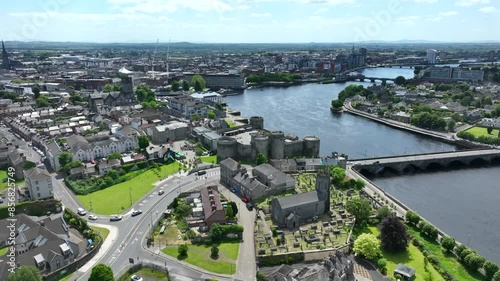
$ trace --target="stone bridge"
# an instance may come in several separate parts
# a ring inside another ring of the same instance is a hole
[[[373,83],[375,83],[377,80],[383,82],[391,81],[393,82],[396,80],[393,78],[386,78],[374,77],[370,77],[360,74],[356,75],[352,75],[347,77],[347,80],[354,81],[358,81],[363,82],[368,80]]]
[[[411,174],[420,171],[434,171],[446,168],[458,168],[470,166],[476,166],[500,164],[500,150],[494,149],[476,149],[474,150],[469,150],[410,155],[362,159],[354,160],[350,160],[350,165],[359,172],[364,175],[380,175],[385,172],[389,172],[395,174]]]

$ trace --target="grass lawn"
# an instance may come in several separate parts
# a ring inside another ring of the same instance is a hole
[[[225,120],[229,127],[230,128],[236,127],[237,125],[231,120],[229,119],[227,119]]]
[[[96,232],[100,233],[102,237],[103,240],[105,240],[109,234],[110,231],[107,228],[103,228],[94,226],[90,226],[90,228]]]
[[[236,271],[236,262],[238,255],[239,247],[239,243],[223,243],[219,245],[219,258],[215,260],[210,257],[210,252],[211,246],[199,245],[188,245],[189,249],[186,257],[182,257],[179,259],[204,269],[215,273],[228,274],[234,274]],[[168,247],[161,250],[166,254],[173,257],[179,258],[178,256],[177,247]]]
[[[72,278],[73,273],[70,274],[66,276],[61,279],[58,280],[60,281],[66,281],[70,280],[71,276]]]
[[[117,281],[129,281],[132,275],[137,275],[142,277],[148,280],[162,281],[166,281],[170,280],[167,274],[161,271],[156,270],[149,268],[143,268],[138,271],[134,273],[126,273],[120,277]]]
[[[456,259],[454,255],[449,253],[443,252],[440,244],[425,237],[421,236],[415,227],[410,227],[409,225],[408,230],[413,236],[418,238],[422,242],[429,253],[437,257],[440,261],[444,268],[445,268],[458,280],[468,280],[472,281],[477,280],[487,280],[484,276],[477,272],[470,272]]]
[[[132,199],[132,203],[143,197],[146,194],[154,187],[152,184],[166,176],[173,174],[179,170],[180,165],[177,161],[170,164],[161,166],[161,170],[151,169],[130,180],[87,195],[77,195],[77,197],[84,207],[94,213],[108,215],[119,213],[121,213],[131,206],[130,201],[130,196]],[[92,201],[92,211],[90,204],[91,199]]]
[[[494,138],[498,136],[499,130],[495,129],[492,130],[492,134],[488,134],[487,129],[488,128],[483,127],[479,127],[475,126],[477,127],[473,127],[465,131],[472,134],[477,137],[483,136],[492,137]]]
[[[7,247],[3,247],[5,248],[1,248],[0,251],[0,256],[1,256],[5,255],[8,251],[9,248]]]
[[[8,181],[4,182],[3,181],[4,178],[8,178],[8,175],[6,170],[0,170],[0,194],[3,194],[7,189],[8,185]],[[23,183],[24,183],[24,180],[16,180],[16,185],[18,186]]]
[[[215,155],[211,156],[205,156],[201,157],[201,161],[207,163],[214,164],[212,163],[217,163],[217,156]]]

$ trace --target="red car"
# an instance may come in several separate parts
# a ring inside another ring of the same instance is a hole
[[[242,200],[244,203],[248,203],[249,201],[246,197],[242,197]]]

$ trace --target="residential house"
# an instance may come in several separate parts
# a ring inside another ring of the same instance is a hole
[[[25,177],[24,176],[23,172],[25,163],[28,161],[27,158],[28,153],[27,151],[16,148],[10,150],[8,156],[8,162],[9,166],[14,168],[14,175],[15,179],[22,179]]]
[[[24,171],[24,175],[27,191],[29,192],[29,196],[31,200],[39,200],[52,198],[54,197],[53,192],[53,188],[52,177],[48,172],[42,164],[37,167]]]
[[[203,187],[200,192],[205,222],[209,227],[213,224],[216,223],[222,224],[226,223],[226,219],[225,212],[220,200],[220,196],[216,186]]]
[[[121,167],[121,161],[118,159],[110,159],[102,161],[101,161],[97,163],[96,167],[99,174],[102,175],[106,174],[110,169],[116,169]]]

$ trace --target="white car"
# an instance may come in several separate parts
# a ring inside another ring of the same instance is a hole
[[[134,275],[131,277],[131,281],[143,281],[143,278],[137,275]]]
[[[89,220],[97,220],[98,218],[98,217],[94,215],[90,215],[88,216]]]

